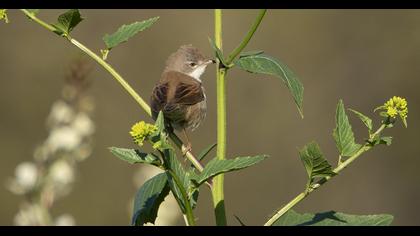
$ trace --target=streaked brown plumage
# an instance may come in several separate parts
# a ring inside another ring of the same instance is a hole
[[[185,131],[186,138],[190,149],[190,144],[185,129],[193,130],[197,128],[204,119],[206,115],[206,99],[205,92],[200,79],[201,74],[205,71],[206,66],[214,61],[203,56],[198,49],[190,45],[182,46],[168,58],[165,70],[162,74],[161,78],[153,90],[150,103],[151,103],[152,116],[155,121],[160,111],[162,111],[166,120],[173,129]]]

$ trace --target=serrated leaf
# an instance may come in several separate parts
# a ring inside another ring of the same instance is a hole
[[[52,24],[56,29],[55,33],[66,36],[70,34],[70,32],[85,18],[82,18],[78,9],[72,9],[62,14],[58,17],[58,22]]]
[[[170,189],[168,184],[167,177],[165,173],[160,173],[145,182],[138,191],[136,195],[134,203],[134,207],[132,219],[132,225],[142,225],[149,222],[154,223],[157,216],[158,210],[160,205],[168,194]]]
[[[347,157],[351,156],[355,153],[361,148],[360,144],[355,143],[354,135],[352,131],[352,128],[350,124],[347,116],[345,112],[344,105],[341,98],[337,106],[335,119],[336,121],[336,127],[333,132],[333,136],[337,147],[341,157]]]
[[[319,178],[336,175],[333,171],[331,166],[325,158],[320,149],[317,143],[311,142],[302,148],[299,152],[299,156],[303,163],[307,173],[308,177],[308,181],[307,188],[311,185],[316,178]]]
[[[185,171],[182,165],[176,157],[174,151],[171,149],[164,149],[165,164],[165,168],[171,170],[172,174],[176,175],[182,184],[182,187],[189,196],[192,197],[193,188],[194,188],[190,181],[190,174]],[[186,203],[182,196],[182,193],[172,175],[168,171],[166,172],[170,187],[174,196],[177,200],[177,201],[181,203],[181,209],[183,213],[186,213],[186,207],[185,209]]]
[[[6,22],[4,23],[9,23],[8,17],[7,14],[7,9],[0,9],[0,20],[4,20]]]
[[[303,93],[304,89],[303,86],[295,74],[288,66],[274,58],[265,54],[253,54],[255,55],[244,56],[240,57],[235,63],[237,65],[242,69],[251,73],[258,73],[272,75],[282,79],[286,85],[293,97],[298,109],[300,114],[303,119]]]
[[[120,159],[128,162],[132,164],[141,163],[146,164],[150,164],[156,166],[160,166],[162,165],[161,160],[157,156],[152,153],[144,153],[134,149],[121,148],[113,147],[108,148],[111,152],[113,154]]]
[[[103,38],[108,50],[110,50],[120,44],[127,41],[132,37],[138,33],[152,26],[159,18],[160,17],[155,17],[139,22],[135,22],[131,24],[122,26],[114,33],[110,35],[106,34]]]
[[[363,114],[355,110],[351,109],[348,109],[351,111],[356,114],[365,125],[368,129],[369,130],[369,134],[370,134],[373,128],[372,121],[370,118]]]
[[[208,162],[203,170],[194,181],[199,185],[200,185],[209,179],[219,174],[238,170],[254,165],[260,162],[269,156],[263,155],[257,155],[259,156],[254,156],[238,157],[234,159],[229,159],[221,160],[217,159],[217,157]]]
[[[293,210],[290,210],[286,213],[275,222],[274,222],[273,226],[388,226],[392,223],[393,219],[392,215],[385,214],[371,215],[353,215],[332,211],[325,212],[313,214],[311,213],[306,213],[302,214],[298,213]]]
[[[215,55],[219,60],[221,64],[225,67],[229,67],[229,66],[226,62],[224,58],[224,56],[222,52],[217,46],[214,41],[210,38],[208,38],[211,45],[215,53]]]
[[[34,15],[37,15],[39,13],[39,9],[26,9],[28,12]]]

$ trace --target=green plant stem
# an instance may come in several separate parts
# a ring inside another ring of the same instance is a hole
[[[226,155],[226,87],[225,74],[226,70],[221,67],[220,60],[217,63],[216,75],[217,85],[217,158],[220,160],[224,160]],[[224,201],[224,182],[224,175],[220,174],[213,179],[212,195],[216,221],[216,225],[221,226],[227,225]],[[222,51],[222,10],[217,8],[214,12],[215,16],[215,43],[218,48]]]
[[[175,182],[175,183],[180,191],[185,204],[185,211],[187,222],[187,226],[195,226],[195,222],[193,213],[190,201],[188,199],[187,193],[177,175],[171,170],[167,170],[168,172],[172,177]],[[180,202],[179,205],[181,206]]]
[[[247,45],[252,37],[256,31],[266,13],[267,10],[265,9],[259,11],[259,13],[253,24],[247,34],[242,41],[229,55],[226,61],[226,62],[228,65],[232,63],[232,62],[242,51]]]
[[[288,211],[305,198],[312,192],[317,189],[335,176],[328,176],[323,178],[316,183],[312,185],[312,187],[296,196],[295,198],[288,203],[282,208],[273,215],[263,226],[271,226],[275,222]],[[338,174],[350,164],[354,161],[362,154],[367,151],[373,147],[368,143],[364,144],[354,155],[350,157],[339,165],[332,171],[338,175]],[[370,140],[371,139],[382,132],[385,127],[386,129],[387,124],[382,124],[376,132],[370,136]]]
[[[225,68],[218,60],[216,72],[217,88],[217,156],[219,160],[224,160],[226,157],[226,87],[226,75],[229,68]],[[216,220],[216,224],[219,226],[227,225],[224,201],[224,175],[221,174],[214,177],[213,182],[212,194]],[[247,34],[240,44],[235,48],[226,61],[227,66],[232,63],[232,62],[241,52],[247,45],[259,26],[266,12],[265,9],[260,11],[260,12]],[[215,19],[215,41],[216,47],[223,51],[222,46],[222,9],[215,9],[214,13]]]
[[[119,83],[143,109],[151,117],[151,111],[150,107],[128,83],[124,80],[122,76],[117,73],[113,68],[113,67],[106,62],[100,57],[74,38],[67,36],[66,39],[71,43],[84,52],[89,56],[110,73],[115,80]],[[48,30],[54,33],[55,28],[51,25],[43,21],[35,16],[35,15],[24,9],[20,10],[28,17],[35,22],[39,24]],[[186,154],[187,159],[201,172],[204,168],[202,166],[192,153],[188,151]],[[186,146],[182,142],[174,133],[171,138],[176,145],[182,150],[186,150]]]
[[[73,44],[88,55],[104,68],[117,80],[120,84],[135,100],[146,112],[150,117],[151,115],[151,111],[150,107],[138,94],[117,72],[106,62],[100,57],[75,39],[71,38],[70,41]]]

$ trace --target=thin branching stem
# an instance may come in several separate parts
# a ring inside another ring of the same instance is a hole
[[[226,62],[228,65],[232,63],[232,62],[242,51],[247,45],[256,31],[266,13],[267,10],[265,9],[262,10],[261,9],[253,24],[247,34],[242,41],[229,55],[226,61]]]
[[[150,107],[144,99],[136,92],[116,70],[99,56],[93,52],[91,50],[75,39],[68,36],[64,38],[81,50],[94,60],[101,66],[109,72],[112,76],[131,96],[150,117],[151,115],[151,111]],[[53,26],[47,23],[40,19],[30,12],[24,9],[20,9],[24,14],[32,20],[53,33],[56,30]],[[202,165],[199,162],[189,150],[186,154],[187,159],[195,166],[195,168],[201,172],[203,169]],[[186,146],[182,143],[181,139],[174,134],[170,137],[179,149],[186,150]]]
[[[312,192],[327,182],[332,178],[336,176],[344,169],[364,153],[372,148],[372,144],[367,143],[361,147],[356,153],[343,162],[332,171],[337,174],[337,175],[324,177],[314,184],[308,190],[301,193],[288,203],[282,208],[273,215],[263,226],[270,226],[274,223],[282,216],[288,211],[305,198]],[[375,133],[370,136],[370,138],[374,137],[382,132],[386,128],[387,124],[382,124]]]

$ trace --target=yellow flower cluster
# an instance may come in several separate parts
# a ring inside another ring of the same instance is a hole
[[[386,113],[392,118],[394,118],[399,114],[402,119],[406,119],[407,118],[408,110],[407,103],[406,99],[399,97],[395,96],[389,100],[384,104],[384,108],[386,109]]]
[[[143,122],[145,121],[140,121],[132,126],[130,133],[130,134],[132,137],[134,142],[139,145],[142,146],[145,139],[157,130],[157,127],[154,125]]]
[[[6,12],[8,11],[5,9],[0,9],[0,20],[4,20],[7,24],[8,23],[8,19],[7,14]]]

